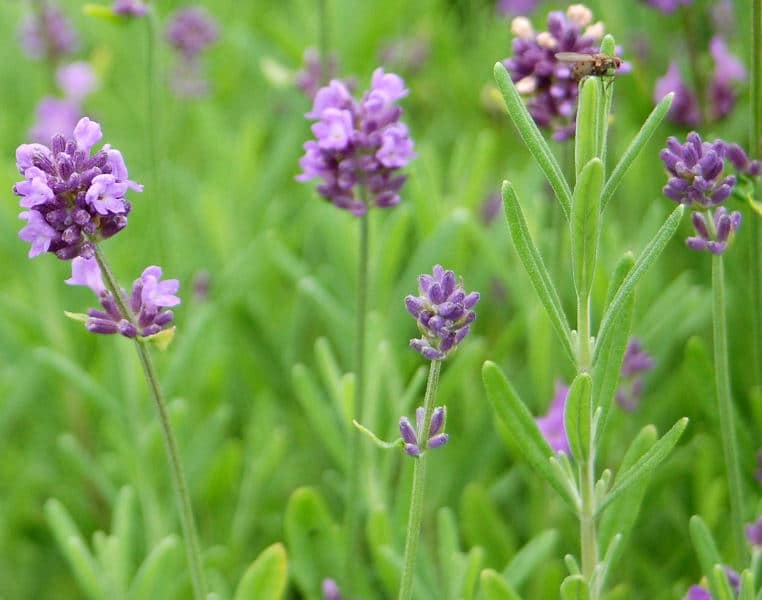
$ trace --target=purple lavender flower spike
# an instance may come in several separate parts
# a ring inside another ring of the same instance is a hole
[[[127,17],[142,17],[146,15],[148,11],[148,6],[141,0],[114,0],[112,7],[113,13]]]
[[[14,193],[21,198],[20,206],[30,209],[20,215],[29,223],[19,234],[22,239],[31,243],[30,257],[46,252],[52,252],[61,259],[68,260],[78,256],[92,256],[93,243],[112,236],[125,227],[131,207],[125,196],[128,187],[140,192],[143,187],[127,179],[127,169],[120,153],[107,145],[91,155],[91,149],[102,137],[100,124],[84,117],[74,126],[72,138],[57,134],[53,136],[49,147],[42,144],[24,144],[18,147],[16,154],[17,166],[25,178],[14,186]]]
[[[62,57],[73,53],[79,45],[78,37],[70,22],[58,8],[50,4],[43,3],[35,8],[35,12],[27,17],[22,23],[19,29],[19,36],[22,47],[30,58],[39,59],[57,60]]]
[[[323,600],[342,600],[342,595],[340,590],[337,584],[334,580],[330,579],[324,579],[322,583],[322,590]]]
[[[567,433],[566,435],[564,420],[564,414],[566,403],[568,397],[569,387],[560,382],[556,382],[553,399],[546,415],[536,418],[536,422],[540,431],[552,449],[556,452],[570,453],[570,448]]]
[[[85,61],[80,61],[61,66],[56,72],[56,81],[66,97],[71,100],[80,101],[96,90],[98,86],[98,79],[91,65]]]
[[[569,65],[559,62],[554,56],[559,52],[570,52],[591,54],[599,52],[599,41],[603,36],[604,30],[602,22],[592,23],[592,12],[584,5],[576,4],[569,7],[566,14],[552,11],[548,16],[546,32],[535,33],[527,17],[517,17],[512,21],[513,43],[513,56],[503,61],[519,92],[528,98],[527,107],[537,126],[552,129],[554,139],[562,141],[574,136],[574,118],[578,93],[578,84]]]
[[[412,339],[409,345],[429,360],[443,360],[451,353],[468,333],[470,329],[469,325],[475,320],[476,316],[472,309],[479,300],[478,292],[466,293],[461,283],[457,282],[453,271],[443,269],[442,265],[435,265],[432,275],[423,274],[419,278],[420,297],[409,295],[405,298],[406,309],[417,321],[421,338]]]
[[[538,0],[498,0],[496,6],[497,11],[502,14],[509,16],[528,15],[534,12],[538,4]]]
[[[643,388],[643,375],[654,367],[653,357],[643,349],[638,339],[630,339],[626,348],[620,373],[623,381],[616,393],[616,400],[623,409],[630,412],[638,407]]]
[[[666,74],[656,81],[654,92],[654,101],[658,103],[672,91],[675,95],[669,113],[669,119],[678,124],[691,127],[698,125],[700,121],[700,113],[698,100],[695,94],[684,82],[677,63],[672,61]]]
[[[723,38],[717,35],[710,40],[710,52],[715,64],[713,75],[709,85],[709,100],[713,119],[719,119],[727,115],[732,109],[735,104],[736,96],[735,85],[746,80],[746,71],[740,60],[730,53]]]
[[[72,263],[72,277],[64,281],[70,285],[81,285],[89,287],[99,298],[104,310],[90,309],[87,314],[86,328],[93,333],[108,334],[118,333],[129,338],[153,336],[168,328],[173,320],[173,312],[166,309],[180,303],[180,299],[175,295],[179,288],[179,281],[174,279],[161,281],[161,268],[157,266],[149,266],[134,283],[129,298],[122,292],[122,301],[128,308],[130,314],[124,314],[110,291],[105,288],[99,265],[94,258],[75,257]]]
[[[427,449],[431,449],[440,447],[446,444],[449,438],[448,434],[442,432],[445,425],[446,419],[446,407],[443,406],[435,408],[432,414],[428,436],[423,436],[424,420],[424,408],[419,406],[416,410],[416,426],[414,428],[409,419],[405,416],[401,417],[399,423],[399,427],[403,442],[404,451],[409,455],[414,457],[419,456]],[[424,444],[420,442],[425,438],[426,440]]]
[[[166,38],[169,44],[177,50],[182,56],[188,60],[194,59],[204,50],[218,39],[219,31],[217,23],[203,7],[194,6],[177,10],[170,18],[166,31]]]
[[[697,251],[708,251],[714,254],[720,254],[725,251],[732,238],[740,227],[742,216],[738,210],[728,214],[726,207],[722,206],[715,210],[710,227],[704,214],[697,212],[692,213],[692,222],[698,235],[690,237],[686,240],[686,245],[690,248]]]
[[[646,3],[652,7],[657,9],[666,14],[670,14],[676,11],[681,6],[686,6],[691,5],[693,0],[646,0]]]
[[[348,210],[358,216],[364,215],[371,203],[378,207],[390,207],[399,203],[399,192],[406,178],[397,171],[406,166],[415,155],[407,127],[399,121],[402,111],[395,103],[408,94],[401,77],[378,68],[374,71],[370,89],[359,102],[353,98],[346,84],[335,79],[315,94],[312,110],[305,115],[318,121],[311,127],[316,139],[307,141],[304,145],[305,153],[299,162],[302,172],[295,178],[301,182],[317,178],[323,180],[316,188],[320,194],[336,206]]]
[[[749,524],[746,528],[746,534],[748,542],[753,546],[756,546],[762,548],[762,517],[759,517],[756,522]]]

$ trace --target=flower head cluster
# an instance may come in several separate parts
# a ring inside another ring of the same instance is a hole
[[[710,591],[701,585],[692,585],[683,600],[713,600],[713,597]],[[726,566],[725,568],[725,572],[732,591],[733,591],[736,596],[740,590],[740,577],[736,571]]]
[[[332,579],[324,579],[322,583],[322,592],[323,600],[342,600],[342,595],[339,587],[336,582]]]
[[[85,62],[75,62],[60,66],[56,72],[56,81],[63,94],[63,98],[55,97],[45,97],[38,103],[36,111],[36,121],[29,133],[31,140],[40,143],[47,143],[57,134],[64,134],[73,130],[82,115],[82,101],[98,87],[98,79],[89,63]]]
[[[736,211],[730,213],[720,205],[728,199],[737,181],[737,175],[726,175],[725,170],[728,163],[741,175],[752,177],[760,176],[762,166],[759,161],[750,160],[741,147],[724,141],[704,142],[697,132],[690,132],[684,145],[672,136],[667,140],[667,148],[661,151],[660,156],[670,176],[663,192],[668,198],[707,213],[693,212],[692,221],[697,234],[687,240],[687,245],[694,250],[706,250],[715,254],[724,252],[730,240],[740,226],[741,214]],[[711,209],[716,209],[712,215]]]
[[[755,522],[748,525],[745,530],[747,539],[750,544],[754,546],[762,548],[762,517],[759,517]]]
[[[146,15],[148,11],[148,6],[141,0],[114,0],[112,7],[112,9],[115,14],[127,17],[142,17]]]
[[[701,102],[705,103],[707,107],[706,114],[714,121],[719,120],[729,114],[735,105],[738,85],[746,80],[746,71],[739,59],[730,52],[724,39],[719,35],[714,35],[709,42],[709,52],[714,64],[712,75],[705,89],[694,90],[684,81],[677,61],[672,61],[666,74],[657,80],[654,91],[654,101],[659,102],[667,93],[674,92],[675,96],[669,112],[669,119],[676,123],[688,127],[696,127],[701,121]]]
[[[556,54],[560,52],[591,54],[599,52],[599,42],[604,32],[603,24],[599,22],[593,24],[592,12],[582,4],[576,4],[569,7],[566,14],[552,11],[548,16],[547,31],[536,33],[526,17],[517,17],[512,21],[513,43],[513,56],[503,61],[519,92],[529,98],[527,105],[530,113],[538,126],[552,129],[556,140],[568,140],[574,133],[574,122],[578,92],[578,83],[573,75],[571,66],[556,60]]]
[[[200,59],[200,54],[216,41],[219,36],[219,28],[216,22],[203,7],[189,7],[175,11],[170,19],[166,29],[166,40],[178,53],[179,59],[172,80],[173,89],[178,96],[189,97],[195,97],[205,95],[208,91],[208,84],[204,75]]]
[[[554,396],[547,413],[543,416],[536,419],[537,426],[543,436],[554,451],[559,452],[570,453],[570,447],[567,434],[565,430],[564,416],[566,403],[569,391],[569,387],[558,381],[555,384]]]
[[[19,37],[22,47],[30,58],[37,59],[57,60],[62,57],[73,53],[79,45],[78,35],[60,9],[50,3],[39,3],[34,12],[23,21],[19,29]]]
[[[404,451],[411,456],[419,456],[427,449],[432,449],[440,447],[446,444],[449,438],[448,434],[443,432],[446,420],[446,406],[435,407],[431,417],[428,433],[424,436],[424,422],[425,412],[423,407],[417,407],[416,412],[416,425],[414,429],[408,418],[404,416],[400,418],[399,427],[404,444]]]
[[[181,303],[176,294],[179,288],[179,281],[175,279],[161,280],[162,270],[159,266],[149,266],[134,283],[128,299],[123,291],[121,300],[131,314],[125,314],[111,292],[104,285],[99,264],[96,259],[77,257],[72,262],[72,277],[65,282],[70,285],[81,285],[89,287],[99,297],[103,310],[89,309],[85,323],[86,328],[93,333],[106,334],[120,334],[129,338],[153,336],[168,328],[173,320],[173,312],[167,309]]]
[[[401,78],[378,67],[373,74],[370,89],[359,102],[352,97],[345,83],[333,79],[329,85],[320,89],[315,96],[313,110],[305,115],[318,121],[311,126],[316,139],[307,141],[304,145],[305,153],[299,163],[303,171],[296,180],[305,181],[316,178],[323,179],[317,188],[319,193],[337,207],[348,210],[358,216],[365,214],[370,202],[379,207],[387,207],[399,204],[399,192],[407,177],[398,173],[415,155],[407,126],[399,121],[403,110],[395,103],[409,93]],[[359,190],[361,186],[369,197]]]
[[[639,341],[633,338],[629,340],[624,356],[620,374],[623,381],[616,393],[616,399],[618,403],[624,410],[631,411],[635,410],[638,406],[643,389],[643,375],[654,367],[654,361],[651,355],[643,349]]]
[[[41,144],[22,144],[16,151],[17,167],[25,178],[14,186],[14,193],[21,198],[20,206],[26,209],[19,217],[28,222],[19,234],[21,239],[31,243],[30,258],[46,252],[53,252],[60,258],[66,260],[79,256],[92,256],[92,243],[114,235],[125,227],[131,206],[124,196],[129,188],[139,191],[143,188],[129,179],[125,163],[120,152],[108,145],[91,155],[91,149],[102,137],[100,125],[84,116],[75,126],[72,137],[54,136],[49,147]]]
[[[453,271],[443,269],[442,265],[435,265],[432,275],[424,274],[418,277],[420,296],[408,295],[405,299],[407,310],[416,319],[421,337],[410,340],[410,346],[419,352],[428,360],[444,360],[469,333],[471,323],[475,320],[476,316],[472,309],[480,299],[479,292],[466,293],[461,283],[457,282]]]

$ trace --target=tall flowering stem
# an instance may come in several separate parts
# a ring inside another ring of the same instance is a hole
[[[169,460],[172,479],[180,510],[180,518],[185,544],[194,596],[196,600],[206,600],[207,594],[206,578],[204,573],[199,540],[187,482],[181,462],[177,443],[171,423],[162,389],[157,376],[147,341],[136,338],[136,347],[143,371],[157,409],[162,428],[166,452]],[[122,314],[135,324],[135,317],[129,309],[111,268],[99,246],[94,244],[94,256],[97,261],[104,279],[105,286],[115,299]]]
[[[424,452],[415,459],[405,550],[398,600],[408,600],[413,597],[413,579],[422,518],[425,484],[427,452]],[[441,366],[441,360],[431,360],[428,379],[424,402],[423,432],[429,431]]]
[[[731,509],[732,531],[737,557],[741,564],[746,564],[748,551],[744,535],[744,517],[745,513],[741,475],[738,452],[734,412],[731,391],[728,358],[727,328],[724,272],[723,255],[713,256],[712,273],[713,301],[713,323],[715,374],[717,398],[724,457],[726,465]]]
[[[749,273],[751,301],[753,362],[756,385],[762,385],[762,275],[762,228],[761,217],[752,214],[750,225],[750,250]],[[752,158],[758,159],[762,158],[762,0],[752,0],[752,39],[751,74],[751,88],[750,119],[752,136],[749,147]],[[755,197],[762,191],[762,185],[757,184]]]

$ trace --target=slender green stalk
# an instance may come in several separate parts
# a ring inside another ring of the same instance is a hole
[[[327,85],[329,82],[330,41],[328,11],[328,0],[318,0],[319,36],[319,50],[321,69],[320,68],[321,78],[321,85]]]
[[[752,343],[752,369],[755,385],[762,387],[762,221],[759,215],[752,213],[749,225],[749,291],[751,295]],[[751,138],[749,146],[751,158],[762,159],[762,0],[752,0],[752,44],[751,67],[751,104],[750,108]],[[755,195],[757,198],[762,190],[762,186],[757,182]]]
[[[577,322],[578,326],[577,330],[578,338],[578,352],[577,356],[578,372],[590,372],[592,365],[592,358],[593,354],[591,340],[590,311],[590,296],[584,298],[578,298]]]
[[[422,517],[425,482],[427,452],[422,447],[423,452],[415,461],[404,558],[398,600],[411,600],[413,588],[414,570],[419,540]],[[428,380],[424,403],[424,419],[421,434],[425,440],[429,431],[441,365],[441,361],[431,361]],[[418,441],[423,445],[423,439]]]
[[[356,320],[355,373],[356,377],[354,395],[354,418],[359,422],[363,422],[364,418],[366,321],[367,313],[369,246],[369,212],[359,218],[358,277]],[[350,433],[351,441],[349,484],[345,508],[346,512],[347,538],[345,562],[345,579],[351,595],[356,592],[356,565],[359,548],[358,537],[362,507],[360,483],[363,468],[362,459],[362,446],[359,432],[352,428]]]
[[[579,465],[581,500],[581,509],[579,514],[580,524],[580,538],[582,569],[582,573],[588,583],[592,583],[592,578],[598,562],[598,549],[595,516],[596,512],[594,491],[595,473],[594,457],[591,452],[589,459]],[[598,596],[597,586],[591,586],[590,593],[590,600],[597,600]]]
[[[700,38],[696,29],[696,16],[697,12],[693,6],[685,6],[681,11],[684,36],[688,51],[688,55],[692,78],[699,106],[700,117],[701,123],[706,123],[707,117],[706,104],[704,100],[704,91],[706,88],[706,82],[704,76],[704,72],[700,64],[699,50],[697,42]]]
[[[713,259],[712,277],[713,297],[713,324],[716,391],[724,457],[726,465],[731,512],[731,527],[739,564],[747,564],[747,549],[744,530],[744,507],[741,475],[739,463],[733,403],[731,393],[728,353],[724,267],[722,255],[715,255]]]
[[[136,340],[136,346],[148,385],[159,415],[173,483],[180,510],[180,519],[185,542],[191,580],[196,600],[206,600],[207,588],[200,548],[189,492],[178,449],[162,390],[160,385],[146,341]],[[105,285],[113,296],[121,312],[135,325],[135,317],[129,309],[122,291],[113,273],[100,248],[95,244],[95,256],[105,280]]]

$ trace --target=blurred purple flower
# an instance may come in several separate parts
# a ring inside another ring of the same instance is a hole
[[[47,143],[57,134],[64,134],[73,130],[81,116],[81,108],[76,101],[51,97],[44,97],[38,104],[36,108],[36,121],[29,132],[29,136],[34,142]]]
[[[734,55],[730,53],[723,38],[715,34],[711,39],[709,47],[715,66],[712,78],[709,84],[708,96],[713,119],[719,119],[727,115],[732,109],[735,104],[736,97],[735,84],[746,81],[746,71],[743,65]]]
[[[501,14],[509,16],[528,15],[532,14],[537,7],[539,0],[497,0],[496,8]]]
[[[111,236],[125,227],[131,206],[124,196],[129,188],[142,192],[142,187],[129,179],[127,169],[120,152],[107,145],[91,156],[91,149],[102,137],[100,125],[84,116],[76,125],[70,138],[59,134],[54,135],[49,147],[39,143],[23,144],[16,149],[17,168],[24,176],[24,180],[16,183],[13,189],[15,194],[21,198],[20,206],[30,209],[19,216],[28,223],[19,234],[22,239],[31,243],[30,257],[46,252],[55,253],[60,259],[69,260],[78,256],[90,257],[93,252],[93,243]]]
[[[56,79],[59,86],[67,99],[81,101],[98,88],[98,79],[91,65],[83,61],[60,66],[56,72]]]
[[[40,3],[34,7],[34,12],[26,17],[22,22],[19,29],[19,37],[21,45],[30,58],[56,60],[75,51],[79,44],[79,39],[70,22],[56,6],[46,3]]]
[[[370,203],[378,207],[390,207],[399,203],[399,192],[407,177],[397,171],[406,166],[415,155],[407,126],[399,121],[403,110],[395,103],[408,94],[403,79],[380,68],[374,71],[370,89],[360,101],[354,100],[344,82],[332,80],[329,85],[320,89],[315,96],[312,111],[305,115],[318,121],[311,127],[316,139],[307,141],[304,145],[305,153],[299,163],[303,171],[296,179],[303,182],[319,177],[323,181],[317,187],[318,192],[337,207],[348,210],[358,216],[365,214]],[[360,189],[368,191],[368,198]]]
[[[658,103],[671,91],[675,94],[669,113],[669,119],[678,124],[692,127],[698,125],[700,121],[700,113],[698,99],[691,89],[684,83],[677,63],[672,61],[666,74],[655,82],[654,101]]]
[[[573,136],[579,82],[573,77],[571,65],[557,61],[555,55],[559,52],[571,52],[588,54],[597,53],[600,49],[598,43],[605,31],[601,22],[593,24],[591,11],[583,5],[576,4],[569,7],[566,15],[561,12],[549,12],[547,23],[548,31],[537,34],[526,17],[517,17],[512,21],[513,43],[513,56],[503,61],[520,94],[528,97],[527,108],[538,126],[552,129],[554,139],[564,140]]]
[[[66,280],[66,284],[88,286],[98,296],[104,310],[90,309],[87,314],[86,328],[93,333],[106,334],[120,334],[129,338],[153,336],[170,326],[173,320],[173,313],[168,308],[178,305],[181,301],[176,295],[179,288],[179,281],[175,279],[161,281],[162,269],[157,266],[151,266],[145,269],[140,277],[133,284],[132,291],[128,299],[122,291],[122,300],[131,314],[124,314],[111,292],[106,289],[103,283],[100,267],[94,258],[77,257],[72,262],[72,277]]]
[[[749,524],[746,528],[746,533],[747,539],[752,546],[762,547],[762,517],[760,517],[753,523]]]
[[[444,360],[470,332],[470,325],[477,317],[472,309],[479,300],[479,292],[466,293],[461,283],[457,282],[453,271],[443,269],[442,265],[435,265],[432,275],[424,274],[418,277],[420,296],[407,295],[405,299],[406,308],[411,315],[416,318],[421,337],[410,340],[410,346],[429,360]]]
[[[503,207],[502,195],[498,192],[493,192],[483,201],[481,208],[481,217],[482,221],[485,225],[489,225],[502,213]]]
[[[418,72],[424,67],[430,56],[431,52],[431,44],[427,39],[421,36],[413,36],[409,37],[401,38],[386,43],[379,52],[379,60],[381,64],[398,68],[407,73],[413,74]]]
[[[182,56],[188,60],[195,58],[204,50],[218,39],[219,33],[218,25],[205,8],[198,6],[193,6],[177,10],[170,18],[166,30],[166,38],[169,44],[177,50]]]
[[[639,340],[631,337],[626,348],[620,373],[622,381],[616,393],[616,399],[619,405],[626,411],[632,411],[636,409],[639,403],[643,388],[643,374],[652,369],[654,365],[653,357],[641,347]]]
[[[755,473],[755,479],[762,485],[762,450],[757,451],[757,469]]]
[[[732,0],[720,0],[711,5],[710,9],[711,13],[713,27],[715,31],[721,35],[725,36],[736,35],[737,29],[734,8]]]
[[[141,0],[114,0],[112,7],[113,13],[124,16],[141,17],[146,15],[148,11],[148,6]]]
[[[324,579],[322,583],[322,590],[323,600],[342,600],[342,595],[340,590],[337,584],[334,580],[330,579]]]
[[[554,397],[545,416],[536,418],[537,425],[541,433],[552,449],[556,452],[570,453],[570,448],[567,434],[565,430],[564,417],[565,407],[568,396],[569,387],[557,381],[555,385]]]
[[[713,600],[713,597],[709,590],[699,585],[693,585],[688,591],[683,600]],[[738,573],[731,568],[726,566],[725,571],[730,587],[736,596],[740,590],[740,577]]]
[[[673,13],[681,6],[687,6],[692,4],[693,0],[646,0],[646,3],[652,7],[657,9],[667,14]]]
[[[307,48],[303,55],[304,66],[295,76],[295,84],[307,98],[313,99],[320,88],[323,87],[324,83],[335,78],[338,72],[338,61],[335,54],[330,54],[327,58],[324,65],[319,52],[314,48]]]
[[[428,434],[424,435],[423,429],[425,413],[423,407],[417,407],[416,412],[416,425],[414,429],[408,418],[404,416],[400,418],[399,427],[406,453],[411,456],[419,456],[427,449],[432,449],[440,447],[446,444],[449,438],[448,434],[443,433],[446,421],[446,406],[435,407],[431,417]]]

